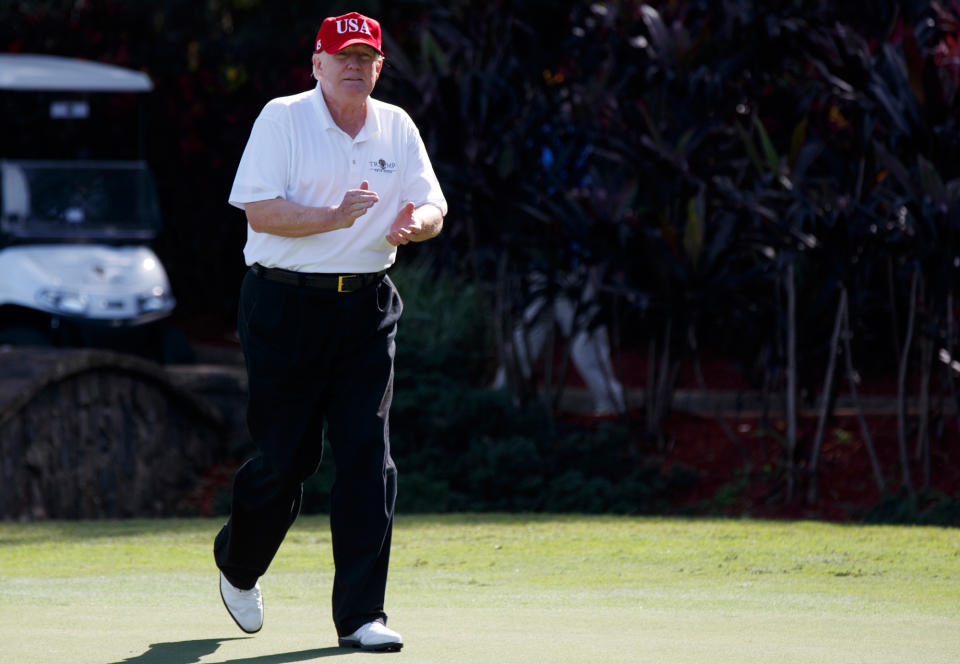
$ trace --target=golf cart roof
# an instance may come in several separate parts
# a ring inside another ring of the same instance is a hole
[[[145,73],[102,63],[52,55],[20,54],[0,54],[0,90],[43,91],[137,92],[147,92],[153,89],[152,81]]]

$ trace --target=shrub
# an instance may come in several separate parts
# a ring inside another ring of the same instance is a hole
[[[391,415],[391,446],[399,471],[398,509],[405,511],[508,511],[649,512],[664,507],[670,493],[696,480],[693,471],[679,468],[664,472],[657,463],[642,460],[636,451],[636,431],[622,423],[604,422],[597,425],[558,421],[535,406],[519,409],[506,391],[495,391],[482,386],[491,372],[492,344],[487,307],[480,293],[463,279],[444,273],[425,257],[394,269],[393,275],[406,307],[398,336],[395,395]]]

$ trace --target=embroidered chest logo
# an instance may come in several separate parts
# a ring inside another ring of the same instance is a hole
[[[381,159],[369,162],[370,169],[376,173],[385,173],[390,174],[396,172],[399,166],[397,162],[389,161],[382,158]]]

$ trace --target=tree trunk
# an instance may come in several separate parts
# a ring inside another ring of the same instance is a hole
[[[817,468],[827,420],[830,413],[832,400],[831,395],[833,391],[836,360],[837,356],[840,351],[840,340],[842,325],[847,306],[847,289],[842,286],[830,344],[829,359],[821,395],[818,424],[809,464],[809,480],[807,496],[807,503],[814,503],[817,496]]]
[[[573,353],[574,340],[575,340],[579,331],[577,326],[581,313],[583,301],[582,296],[577,299],[574,307],[571,321],[570,332],[566,342],[563,346],[563,354],[556,383],[556,388],[553,394],[551,404],[554,411],[558,410],[566,385],[569,368]],[[548,390],[547,394],[551,394]]]
[[[677,371],[677,364],[673,361],[671,354],[672,318],[667,318],[664,327],[663,349],[657,362],[655,355],[655,344],[651,341],[648,372],[647,421],[648,432],[655,435],[658,441],[658,447],[662,446],[663,442],[662,421],[669,409]]]
[[[853,364],[850,339],[852,335],[849,320],[849,303],[844,312],[844,316],[842,337],[844,345],[844,354],[848,379],[853,403],[857,413],[864,441],[877,487],[881,494],[886,493],[886,486],[867,423],[859,402],[856,385],[856,374]]]
[[[699,359],[698,347],[694,325],[691,323],[688,327],[688,341],[692,353],[694,373],[700,390],[706,394],[707,388]],[[715,420],[719,425],[726,436],[737,449],[744,463],[749,464],[750,460],[749,452],[718,410],[714,410],[713,415]]]
[[[507,255],[504,251],[498,260],[497,278],[494,291],[494,329],[495,339],[499,352],[506,376],[506,383],[515,400],[519,400],[521,375],[518,369],[518,361],[514,347],[514,338],[513,331],[514,321],[510,309],[508,293],[510,289],[507,283],[507,270],[508,260]]]
[[[670,377],[672,360],[671,355],[672,317],[667,319],[664,332],[664,350],[661,356],[656,392],[657,404],[656,418],[658,430],[663,417],[667,409],[667,398],[670,388]]]
[[[930,391],[929,387],[932,369],[933,350],[933,341],[925,334],[920,340],[921,360],[921,382],[918,409],[919,422],[915,455],[916,459],[921,463],[923,478],[922,490],[929,487],[930,473],[930,439],[929,430],[930,408]]]
[[[524,319],[523,303],[517,304],[515,295],[523,290],[518,276],[510,268],[508,255],[504,252],[498,261],[497,276],[494,292],[494,331],[505,374],[506,385],[516,406],[525,407],[536,395],[536,376],[532,351],[527,326]],[[528,372],[524,368],[524,362],[531,368]],[[519,309],[519,317],[514,313]],[[520,334],[515,333],[519,328]]]
[[[898,358],[902,350],[899,335],[899,323],[894,275],[893,272],[893,258],[888,256],[887,265],[887,273],[888,291],[891,314],[891,329],[894,346],[894,351]]]
[[[901,464],[903,486],[911,500],[915,497],[911,476],[909,455],[907,449],[906,418],[906,380],[916,312],[918,282],[920,278],[918,266],[912,275],[907,328],[900,357],[898,375],[898,396],[897,400],[898,408],[898,441]]]
[[[787,267],[786,283],[787,303],[787,324],[786,335],[787,339],[786,396],[786,403],[787,457],[786,461],[787,485],[787,502],[792,502],[795,490],[796,478],[795,460],[797,444],[797,370],[796,347],[796,298],[794,272],[794,265],[792,261]]]
[[[644,402],[646,425],[647,433],[654,433],[655,425],[655,397],[657,354],[657,342],[656,335],[653,335],[648,344],[647,378]]]
[[[946,368],[948,388],[953,405],[958,428],[960,430],[960,402],[953,376],[954,372],[954,367],[953,363],[955,359],[954,349],[956,345],[955,341],[953,291],[949,290],[947,295],[946,312],[947,340],[948,363]]]

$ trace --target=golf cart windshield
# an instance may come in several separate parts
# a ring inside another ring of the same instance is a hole
[[[41,239],[152,239],[159,230],[160,218],[153,178],[146,164],[140,161],[67,161],[4,160],[0,162],[0,231],[18,238]]]

